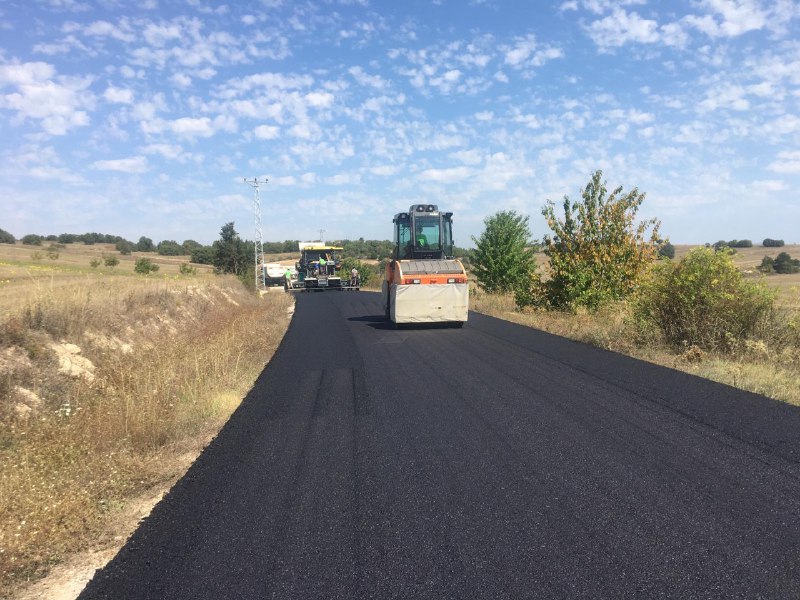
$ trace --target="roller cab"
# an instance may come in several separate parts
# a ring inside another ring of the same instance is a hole
[[[468,319],[468,289],[466,272],[462,263],[453,257],[452,213],[441,213],[436,205],[420,205],[412,205],[408,212],[396,214],[394,218],[394,246],[393,260],[387,263],[382,290],[383,305],[387,318],[395,324],[412,323],[451,323],[455,326],[461,326]]]

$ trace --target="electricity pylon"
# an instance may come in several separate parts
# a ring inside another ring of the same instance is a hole
[[[245,183],[253,187],[254,193],[253,199],[255,230],[254,256],[255,262],[255,286],[256,290],[261,290],[266,288],[265,280],[263,249],[260,200],[259,187],[269,181],[266,178],[260,181],[257,177],[251,180],[244,178]]]

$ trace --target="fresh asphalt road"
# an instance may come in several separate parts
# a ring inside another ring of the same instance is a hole
[[[97,573],[80,598],[151,599],[527,598],[799,598],[800,587],[800,409],[475,313],[463,329],[390,329],[384,321],[377,293],[330,292],[299,295],[293,321],[277,353],[228,424],[107,567]]]

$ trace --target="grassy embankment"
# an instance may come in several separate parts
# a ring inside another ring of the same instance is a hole
[[[32,247],[0,245],[0,598],[26,580],[36,579],[71,553],[96,546],[133,497],[176,478],[238,405],[280,342],[287,326],[292,299],[281,293],[271,293],[260,299],[246,290],[237,279],[203,272],[189,277],[178,275],[178,266],[187,259],[154,257],[162,266],[158,274],[145,277],[133,273],[134,257],[119,257],[122,263],[114,269],[89,267],[90,254],[113,254],[113,247],[75,245],[61,249],[57,259],[31,260]]]
[[[471,298],[471,309],[480,312],[676,369],[800,406],[800,347],[795,343],[786,343],[786,336],[769,330],[762,332],[762,338],[741,344],[730,353],[724,354],[707,353],[672,348],[651,338],[643,341],[635,325],[629,305],[623,303],[607,307],[597,313],[581,312],[577,314],[543,311],[517,310],[512,295],[489,295],[476,288]],[[765,283],[779,291],[775,310],[784,322],[792,318],[800,322],[800,274],[764,276]],[[776,256],[780,251],[786,251],[794,257],[800,257],[800,244],[779,248],[762,248],[738,249],[735,262],[747,277],[758,278],[763,276],[755,270],[764,255]],[[676,260],[686,254],[692,246],[676,246]],[[547,258],[543,255],[538,255],[538,264],[543,264]]]

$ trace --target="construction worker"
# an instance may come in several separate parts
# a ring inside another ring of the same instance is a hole
[[[424,233],[420,232],[419,231],[416,235],[416,244],[418,248],[423,248],[427,246],[428,244],[427,239]]]
[[[327,275],[327,262],[324,257],[325,256],[320,256],[319,261],[319,271],[321,275],[323,275],[321,274]]]
[[[354,266],[351,271],[351,286],[356,287],[358,287],[358,281],[359,275],[358,271]]]

